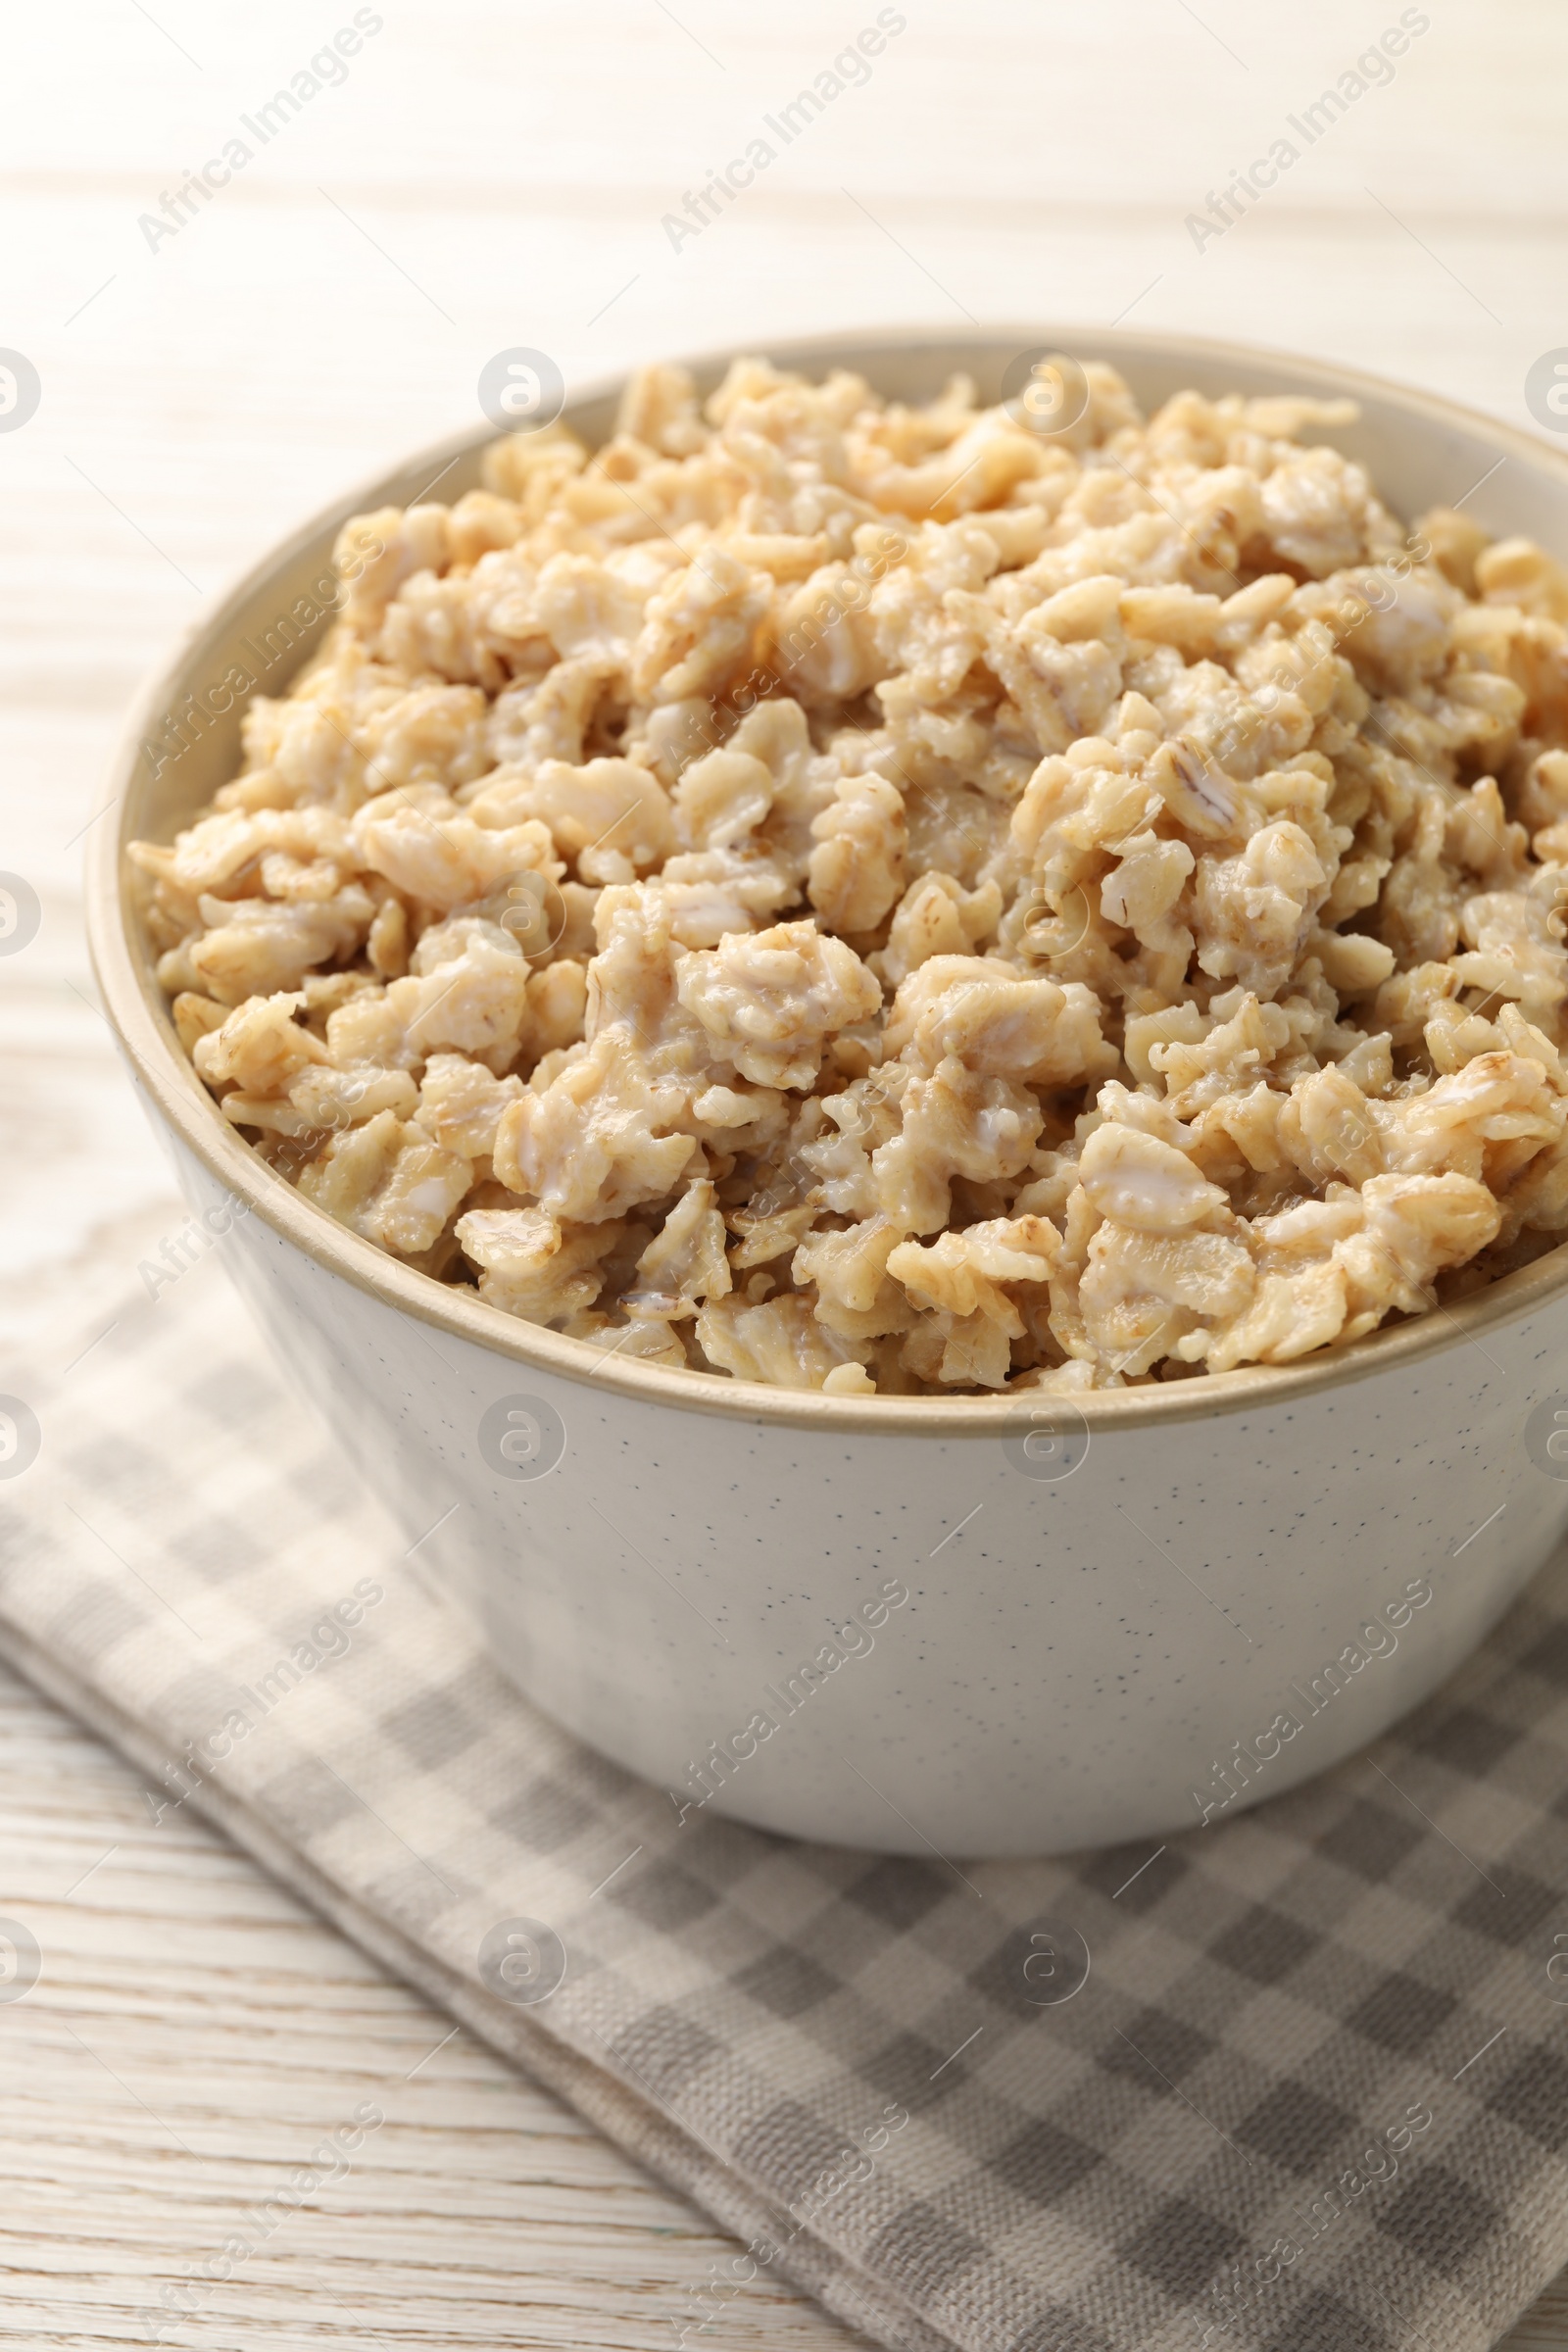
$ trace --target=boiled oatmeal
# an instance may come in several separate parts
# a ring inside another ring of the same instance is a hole
[[[337,545],[344,591],[330,635],[284,699],[250,703],[243,770],[173,844],[133,849],[177,1033],[225,1117],[317,1207],[410,1266],[596,1349],[780,1386],[848,1395],[1108,1389],[1290,1360],[1438,1305],[1553,1247],[1567,1230],[1568,573],[1529,540],[1492,541],[1461,513],[1437,509],[1406,530],[1359,467],[1314,437],[1354,413],[1308,400],[1175,397],[1147,421],[1112,369],[1090,366],[1082,419],[1048,436],[1017,406],[981,408],[961,375],[925,409],[886,403],[846,372],[817,385],[746,359],[702,408],[680,370],[645,370],[597,453],[558,427],[493,445],[479,491],[351,521]]]

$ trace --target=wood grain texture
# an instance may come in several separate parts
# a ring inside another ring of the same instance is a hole
[[[162,2340],[276,2352],[299,2343],[446,2352],[449,2347],[668,2346],[689,2286],[735,2249],[581,2122],[380,1971],[187,1813],[154,1814],[136,1775],[9,1674],[0,1670],[0,1886],[41,1942],[44,1974],[26,1999],[0,2006],[6,2131],[0,2138],[0,2333],[32,2345],[151,2341],[161,2291],[238,2233],[260,2243],[225,2283],[194,2292]],[[726,2315],[725,2340],[745,2352],[824,2352],[856,2341],[809,2305],[757,2281]],[[339,2178],[263,2238],[256,2212],[364,2102],[385,2114]]]
[[[38,891],[44,923],[25,953],[0,957],[0,1098],[23,1148],[0,1154],[0,1340],[50,1354],[68,1346],[87,1270],[123,1277],[180,1215],[96,1012],[78,928],[77,860],[107,750],[136,679],[220,583],[344,484],[469,418],[483,361],[514,344],[546,349],[572,379],[653,355],[871,321],[1114,318],[1298,348],[1422,382],[1523,422],[1526,368],[1567,339],[1568,206],[1558,118],[1568,20],[1553,0],[1446,0],[1385,86],[1368,88],[1244,220],[1199,248],[1187,220],[1401,15],[1346,0],[1264,14],[1239,0],[967,0],[962,11],[910,1],[864,85],[847,88],[722,217],[674,242],[662,220],[877,18],[872,0],[802,0],[783,17],[715,0],[608,0],[590,13],[478,0],[387,6],[339,84],[315,95],[170,237],[139,225],[354,17],[349,1],[85,0],[9,23],[0,339],[37,366],[44,398],[26,428],[0,437],[0,864]],[[0,1672],[0,1906],[36,1920],[47,1971],[27,2000],[0,2006],[0,2339],[74,2349],[152,2340],[144,2312],[366,2098],[386,2112],[353,2165],[165,2338],[228,2351],[669,2346],[687,2286],[732,2250],[688,2207],[367,1961],[185,1813],[154,1824],[135,1777],[88,1735]],[[810,2352],[854,2340],[808,2304],[756,2282],[703,2340],[735,2352]],[[1568,2295],[1558,2289],[1510,2339],[1517,2352],[1568,2352]]]

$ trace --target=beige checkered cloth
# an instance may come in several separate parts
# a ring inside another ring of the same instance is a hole
[[[342,1929],[695,2198],[750,2247],[710,2294],[671,2303],[671,2342],[723,2347],[731,2299],[783,2273],[883,2343],[927,2352],[1193,2352],[1205,2343],[1265,2352],[1466,2352],[1492,2344],[1568,2259],[1568,1571],[1554,1566],[1456,1684],[1369,1756],[1223,1827],[1065,1862],[971,1866],[972,1888],[938,1864],[797,1845],[705,1815],[680,1827],[670,1804],[556,1730],[503,1682],[465,1620],[445,1609],[254,1340],[217,1267],[204,1263],[161,1295],[105,1304],[106,1336],[63,1377],[13,1364],[0,1383],[37,1415],[38,1458],[0,1484],[0,1627],[14,1662],[131,1755],[154,1788],[188,1797]],[[1042,1917],[1075,1928],[1094,1961],[1072,2000],[1037,2007],[1023,1969]],[[554,1931],[565,1978],[539,2001],[549,1939],[484,1982],[480,1942],[519,1918]],[[193,1774],[183,1761],[227,1723],[229,1753]]]

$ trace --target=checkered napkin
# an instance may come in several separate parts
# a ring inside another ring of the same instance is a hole
[[[964,1867],[804,1846],[707,1816],[678,1825],[671,1803],[575,1743],[508,1688],[465,1620],[445,1607],[253,1338],[217,1268],[198,1265],[154,1301],[106,1301],[92,1349],[60,1375],[13,1366],[0,1447],[0,1624],[16,1663],[131,1755],[154,1791],[202,1809],[347,1933],[700,2202],[748,2248],[669,2303],[670,2342],[722,2346],[754,2278],[787,2275],[869,2336],[911,2352],[1191,2352],[1205,2343],[1271,2352],[1463,2351],[1492,2344],[1568,2259],[1568,1564],[1551,1569],[1454,1686],[1368,1757],[1225,1825],[1066,1862]]]

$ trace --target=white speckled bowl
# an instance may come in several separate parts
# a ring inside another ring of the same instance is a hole
[[[124,883],[123,843],[172,837],[237,764],[238,708],[215,714],[210,695],[241,649],[268,691],[278,692],[325,624],[276,625],[322,575],[337,527],[355,511],[470,488],[489,428],[474,428],[349,496],[270,555],[195,629],[140,702],[115,767],[116,819],[94,829],[89,897],[93,954],[112,1020],[193,1207],[244,1204],[223,1257],[286,1368],[419,1545],[416,1563],[485,1623],[498,1660],[528,1695],[592,1744],[697,1809],[703,1804],[776,1831],[873,1847],[962,1856],[1050,1851],[1163,1834],[1277,1792],[1365,1744],[1431,1690],[1473,1647],[1560,1537],[1568,1492],[1536,1429],[1568,1380],[1568,1251],[1561,1250],[1460,1305],[1303,1363],[1093,1398],[1040,1430],[1027,1398],[841,1399],[674,1373],[593,1352],[405,1268],[327,1219],[268,1170],[222,1120],[177,1046]],[[1369,466],[1387,500],[1405,515],[1461,498],[1494,533],[1528,532],[1568,556],[1568,463],[1527,436],[1431,398],[1281,355],[1134,333],[1040,327],[793,344],[773,356],[800,368],[856,367],[888,395],[922,400],[961,366],[992,400],[1009,358],[1042,345],[1113,360],[1147,403],[1181,387],[1352,396],[1362,420],[1327,437]],[[155,775],[141,744],[193,696],[190,747]],[[616,386],[573,400],[565,418],[591,440],[609,431]],[[706,390],[724,362],[694,364]]]

